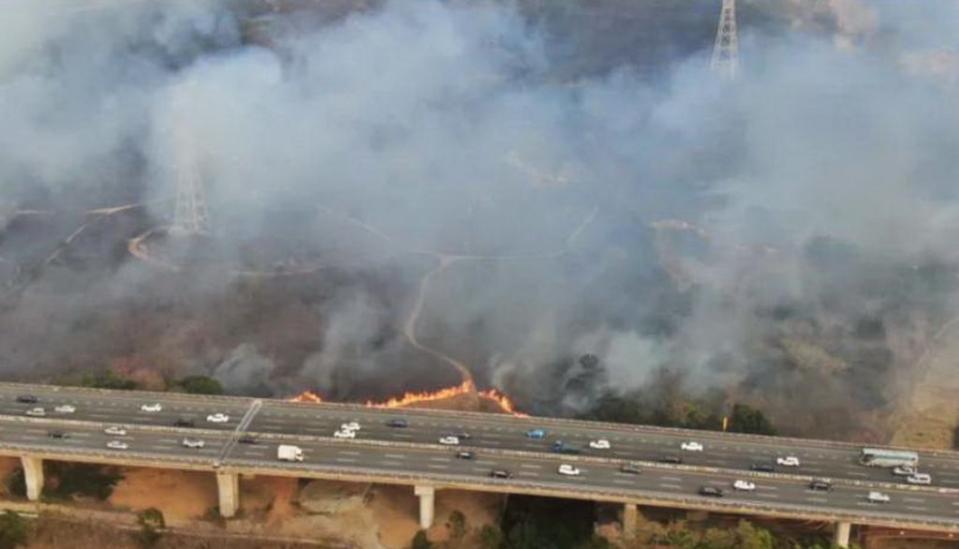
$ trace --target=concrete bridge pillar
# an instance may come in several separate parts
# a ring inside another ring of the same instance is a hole
[[[421,529],[425,530],[431,527],[433,523],[434,517],[435,490],[433,486],[425,485],[415,485],[414,492],[419,498],[419,519]]]
[[[627,539],[631,539],[635,536],[638,520],[638,512],[637,505],[633,503],[625,503],[623,508],[622,525],[622,529],[623,537]]]
[[[840,522],[836,523],[833,538],[833,544],[841,548],[849,548],[851,524],[847,522]]]
[[[26,456],[21,456],[21,461],[25,479],[27,499],[31,501],[38,501],[41,495],[44,483],[43,461],[42,458]]]
[[[222,517],[226,518],[230,518],[234,516],[239,508],[239,476],[234,473],[224,473],[216,472],[219,498],[219,510]]]

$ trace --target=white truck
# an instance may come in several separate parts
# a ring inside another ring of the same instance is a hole
[[[302,449],[300,447],[293,445],[279,445],[277,449],[277,459],[283,461],[298,462],[302,462],[304,458]]]

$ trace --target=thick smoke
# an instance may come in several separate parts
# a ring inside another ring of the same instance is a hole
[[[717,16],[714,2],[694,2],[680,11],[661,3],[444,2],[396,0],[307,28],[282,13],[251,20],[253,8],[220,2],[79,4],[20,2],[0,24],[0,195],[7,210],[37,208],[77,211],[98,206],[144,201],[150,207],[127,233],[169,220],[176,179],[196,176],[205,181],[219,254],[237,264],[269,249],[315,256],[328,268],[302,286],[253,290],[216,269],[178,276],[176,284],[130,259],[117,260],[106,283],[61,267],[60,279],[41,278],[3,320],[48,315],[56,292],[98,291],[65,301],[55,331],[71,344],[48,350],[50,361],[87,343],[64,328],[108,307],[140,310],[158,301],[181,311],[223,305],[232,295],[285,296],[263,304],[249,299],[224,316],[191,312],[188,326],[215,334],[195,338],[182,320],[173,327],[154,326],[136,345],[166,349],[188,340],[168,367],[212,372],[233,392],[278,393],[310,387],[341,398],[369,395],[363,385],[378,378],[448,381],[455,371],[411,348],[402,331],[423,276],[446,254],[468,255],[430,278],[417,328],[419,341],[467,363],[481,382],[508,390],[534,411],[555,413],[586,410],[604,391],[644,387],[664,371],[678,372],[692,390],[722,389],[733,395],[777,407],[807,428],[818,415],[855,405],[875,409],[890,401],[930,327],[952,316],[954,233],[957,227],[955,75],[926,69],[929,55],[955,54],[955,8],[931,1],[907,14],[897,2],[740,2],[742,72],[736,82],[722,82],[706,68]],[[132,351],[119,343],[77,365]],[[819,403],[812,410],[797,387],[819,387]],[[267,26],[268,44],[251,42],[249,28]],[[21,348],[25,336],[7,335],[0,348]],[[302,334],[291,344],[270,323]],[[663,38],[649,29],[677,29]]]

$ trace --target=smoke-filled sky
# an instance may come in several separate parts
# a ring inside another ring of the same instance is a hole
[[[176,178],[192,171],[204,179],[217,236],[229,255],[241,256],[242,244],[266,235],[398,261],[409,250],[512,256],[499,261],[459,262],[435,280],[421,327],[430,342],[467,361],[484,382],[502,385],[534,403],[565,391],[553,367],[587,352],[600,356],[612,387],[641,387],[662,366],[686,372],[695,388],[757,386],[778,367],[764,348],[772,330],[764,315],[780,306],[799,310],[807,324],[775,328],[842,357],[857,355],[837,348],[846,320],[879,317],[889,331],[914,327],[908,310],[948,316],[952,289],[928,288],[899,270],[955,261],[959,127],[957,97],[959,5],[947,1],[740,1],[741,75],[725,83],[707,70],[719,2],[493,2],[389,1],[336,18],[274,17],[270,40],[250,41],[250,7],[224,1],[12,1],[0,23],[0,201],[6,211],[21,207],[75,210],[149,200],[153,219],[169,219]],[[398,311],[352,286],[321,309],[328,322],[316,335],[316,348],[296,369],[299,382],[334,392],[332,371],[342,361],[373,371],[399,367],[383,356],[383,323],[394,324],[394,339],[412,294],[389,301]],[[143,265],[125,265],[109,283],[118,286],[143,284]],[[399,269],[411,292],[430,267],[415,255],[414,267]],[[653,227],[662,219],[683,219],[700,226],[708,235]],[[252,353],[257,364],[270,364],[247,345],[221,356],[223,366]],[[593,394],[559,395],[564,407],[581,408]],[[221,292],[224,281],[195,280],[197,292]],[[893,348],[892,368],[905,368],[911,357]],[[374,226],[387,240],[359,230],[346,217]]]

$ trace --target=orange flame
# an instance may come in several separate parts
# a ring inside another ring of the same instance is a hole
[[[393,408],[404,407],[426,402],[442,400],[466,394],[475,393],[481,398],[495,402],[502,410],[515,416],[526,417],[526,414],[518,412],[515,403],[506,395],[495,389],[477,391],[475,384],[471,379],[467,379],[459,385],[430,392],[407,392],[399,397],[394,397],[382,402],[366,401],[365,406],[379,408]],[[305,391],[290,400],[298,402],[322,403],[324,399],[312,391]]]

